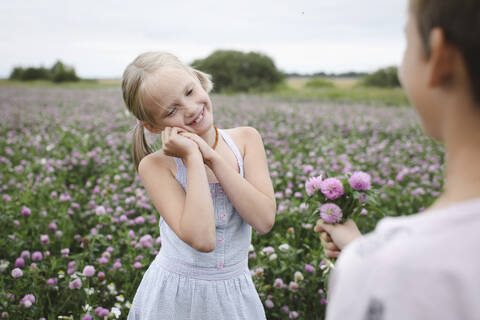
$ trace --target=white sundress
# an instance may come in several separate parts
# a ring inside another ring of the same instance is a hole
[[[246,223],[233,206],[219,183],[209,183],[213,202],[216,225],[216,248],[210,253],[199,252],[181,240],[161,217],[159,222],[162,245],[160,251],[145,273],[136,293],[127,320],[189,319],[194,320],[211,320],[215,319],[236,320],[247,320],[266,319],[264,309],[253,282],[248,266],[248,252],[251,241],[251,226]],[[220,134],[236,156],[241,175],[244,176],[243,160],[237,147],[227,133],[219,129]],[[186,191],[186,168],[180,158],[175,158],[177,166],[176,179]]]

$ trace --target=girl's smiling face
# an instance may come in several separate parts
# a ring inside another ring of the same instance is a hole
[[[169,67],[162,70],[151,76],[147,81],[144,92],[143,101],[146,108],[153,117],[155,121],[155,127],[151,124],[145,123],[145,127],[152,132],[159,133],[166,127],[177,127],[201,136],[209,130],[213,124],[212,104],[208,94],[202,86],[199,80],[185,69]]]

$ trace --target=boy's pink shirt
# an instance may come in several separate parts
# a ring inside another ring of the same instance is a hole
[[[327,320],[361,320],[448,319],[480,319],[480,198],[443,208],[409,216],[386,218],[380,221],[375,231],[355,241],[345,248],[338,260],[331,276],[327,309]]]

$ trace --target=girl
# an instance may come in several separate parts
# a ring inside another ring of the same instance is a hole
[[[144,275],[134,299],[128,319],[265,319],[264,310],[251,278],[248,266],[248,253],[251,237],[251,226],[260,234],[268,233],[274,223],[276,208],[273,188],[269,175],[266,157],[261,137],[255,129],[247,127],[220,130],[214,125],[213,108],[208,93],[212,87],[209,76],[183,64],[173,55],[160,52],[149,52],[140,55],[127,67],[123,75],[122,84],[123,97],[128,109],[138,120],[133,139],[133,157],[135,166],[148,193],[160,216],[161,250]],[[153,153],[146,141],[144,129],[161,135],[163,148]]]
[[[326,233],[321,236],[328,241],[326,255],[337,256],[343,247],[330,281],[327,319],[480,319],[480,256],[478,252],[480,241],[480,132],[480,25],[480,2],[476,0],[410,0],[409,18],[405,29],[407,44],[400,73],[404,89],[419,113],[425,133],[445,143],[446,157],[446,170],[445,191],[432,207],[420,214],[405,217],[385,218],[377,226],[374,232],[362,238],[354,222],[350,221],[343,225],[328,225],[318,222],[314,231]]]

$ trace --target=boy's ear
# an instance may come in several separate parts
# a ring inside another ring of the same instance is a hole
[[[454,69],[456,54],[456,48],[447,42],[446,40],[444,31],[441,28],[437,27],[431,30],[429,42],[430,43],[429,72],[429,87],[438,87],[449,83],[454,78]]]

